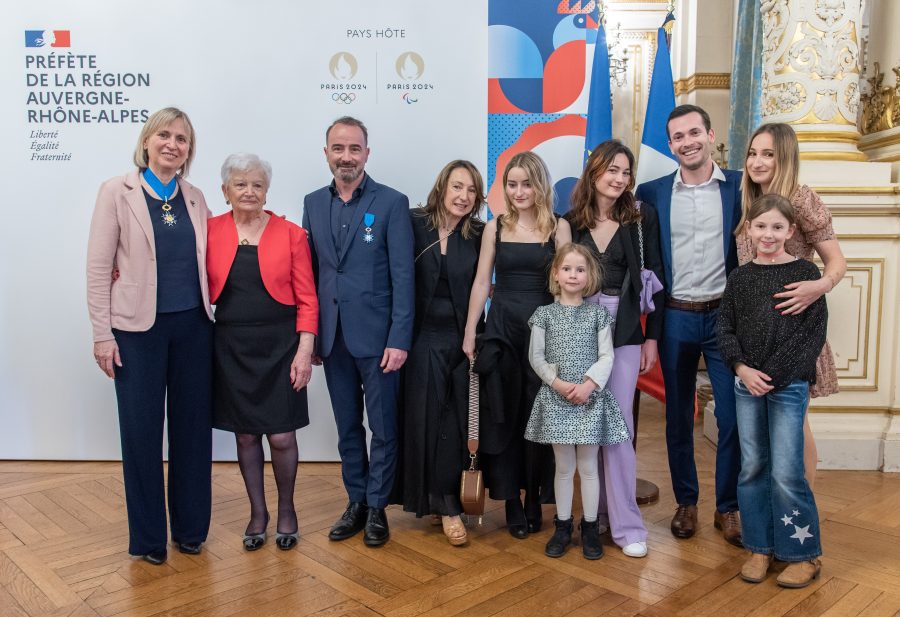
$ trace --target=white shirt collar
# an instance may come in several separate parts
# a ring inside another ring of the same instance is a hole
[[[690,188],[708,185],[709,184],[714,181],[725,182],[726,178],[724,174],[713,160],[713,171],[711,177],[706,181],[697,185],[690,185],[685,183],[682,179],[682,168],[679,166],[674,178],[673,185],[673,190],[677,190],[681,188]]]

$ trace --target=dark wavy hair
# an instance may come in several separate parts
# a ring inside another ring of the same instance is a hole
[[[571,197],[571,221],[576,229],[594,229],[597,212],[596,201],[596,182],[612,164],[618,154],[624,154],[629,162],[631,177],[627,187],[613,205],[609,217],[623,225],[637,222],[641,216],[635,205],[635,199],[632,191],[635,185],[635,159],[630,149],[619,141],[613,139],[601,143],[591,152],[582,174],[574,187]]]

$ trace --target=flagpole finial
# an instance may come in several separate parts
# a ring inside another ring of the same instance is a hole
[[[606,16],[606,8],[604,0],[594,0],[594,7],[597,12],[598,16],[597,22],[599,26],[605,26]]]

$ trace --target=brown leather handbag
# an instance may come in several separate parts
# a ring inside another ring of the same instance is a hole
[[[460,497],[462,508],[467,515],[483,516],[485,495],[482,471],[477,468],[477,454],[479,442],[479,385],[478,376],[473,370],[474,361],[470,361],[469,374],[468,423],[468,434],[467,445],[469,452],[470,461],[468,469],[464,469],[461,474]]]

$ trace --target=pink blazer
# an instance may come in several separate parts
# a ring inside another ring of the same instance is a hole
[[[154,324],[156,315],[156,298],[157,271],[153,229],[147,204],[143,194],[137,169],[108,180],[100,188],[91,222],[87,256],[87,296],[89,315],[92,323],[94,343],[113,339],[112,328],[127,331],[146,331]],[[209,300],[206,266],[207,222],[210,212],[201,191],[179,177],[179,188],[182,192],[195,233],[199,282],[206,312],[212,321],[213,315]],[[119,270],[119,279],[112,281],[111,274],[114,268]]]

